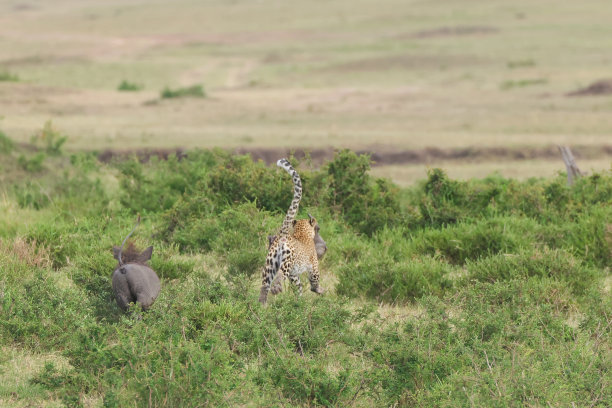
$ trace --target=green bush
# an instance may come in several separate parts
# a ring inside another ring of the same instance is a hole
[[[612,201],[612,185],[610,172],[583,177],[571,188],[567,186],[565,178],[559,177],[549,180],[532,179],[525,181],[510,180],[499,177],[489,177],[482,180],[473,180],[466,182],[450,180],[441,169],[429,170],[427,182],[411,191],[410,201],[418,206],[424,225],[437,228],[447,226],[458,222],[494,216],[508,215],[532,218],[540,222],[563,222],[576,216],[592,206],[603,205]]]
[[[131,82],[126,80],[122,80],[120,84],[118,85],[117,90],[120,91],[129,91],[127,92],[139,91],[143,89],[145,87],[141,84],[135,83],[136,82]]]
[[[365,297],[389,303],[412,301],[425,295],[441,295],[447,289],[452,288],[452,282],[449,278],[449,273],[453,270],[446,264],[429,257],[411,258],[398,262],[388,258],[370,253],[366,258],[341,267],[336,271],[339,281],[336,287],[337,294],[358,297]]]
[[[414,233],[411,237],[411,245],[409,251],[418,254],[426,254],[432,256],[438,256],[447,261],[454,264],[462,264],[469,259],[473,260],[495,254],[502,253],[513,253],[523,248],[534,245],[537,241],[537,237],[540,227],[537,223],[529,219],[509,217],[499,217],[472,222],[464,222],[441,229],[427,229]]]
[[[398,188],[387,180],[381,179],[372,180],[367,173],[370,168],[370,158],[366,155],[359,156],[348,150],[344,150],[337,153],[332,161],[327,164],[327,181],[329,187],[326,199],[327,206],[333,211],[340,213],[348,223],[359,231],[370,235],[384,227],[391,227],[402,224],[404,220],[400,206]]]
[[[236,329],[236,338],[241,355],[257,357],[261,361],[254,371],[254,383],[267,392],[275,390],[292,405],[308,406],[313,405],[328,405],[345,406],[359,392],[364,372],[363,368],[351,362],[350,358],[340,347],[335,353],[329,350],[332,343],[348,345],[352,343],[354,334],[349,323],[358,323],[363,319],[350,313],[343,302],[323,297],[306,297],[298,298],[292,295],[275,297],[267,309],[255,309],[242,327]],[[333,359],[334,363],[328,360],[327,354]]]
[[[518,403],[564,405],[576,401],[590,401],[601,406],[608,404],[591,390],[603,390],[608,384],[604,378],[611,373],[606,363],[606,351],[588,346],[592,332],[578,329],[568,324],[568,317],[575,306],[573,297],[566,286],[546,280],[530,279],[480,284],[465,288],[443,300],[436,298],[423,298],[419,303],[424,312],[387,328],[371,344],[368,354],[376,364],[370,376],[382,386],[380,405],[450,406],[461,405],[514,406]]]
[[[203,98],[207,96],[204,90],[203,85],[192,85],[192,86],[173,89],[166,87],[161,91],[160,95],[162,99],[176,98],[187,97],[194,97]]]
[[[253,162],[249,155],[234,155],[225,157],[211,171],[208,186],[216,198],[216,202],[220,205],[234,205],[246,202],[255,202],[259,208],[271,211],[278,211],[285,214],[293,198],[293,187],[291,178],[283,170],[268,167],[262,162]],[[304,186],[305,191],[308,186]]]
[[[266,220],[266,213],[260,212],[254,204],[249,203],[226,209],[217,215],[196,219],[180,228],[176,228],[169,240],[183,249],[194,250],[207,250],[219,253],[226,262],[228,267],[228,277],[252,276],[263,266],[262,262],[265,258],[266,247],[266,234],[273,228]]]
[[[0,82],[18,82],[19,80],[19,76],[8,71],[0,71]]]
[[[561,248],[590,265],[602,267],[608,267],[612,266],[612,258],[610,255],[609,221],[612,216],[612,206],[594,206],[591,211],[586,212],[576,215],[574,220],[570,220],[547,224],[541,228],[540,242],[552,248]]]
[[[22,208],[31,208],[39,210],[48,206],[51,202],[50,196],[48,192],[44,191],[43,187],[39,184],[32,183],[30,180],[22,185],[18,186],[14,185],[14,192],[18,205]]]
[[[570,254],[562,250],[552,250],[545,248],[541,250],[527,249],[515,254],[499,254],[474,261],[467,260],[466,267],[468,272],[467,281],[474,279],[480,281],[493,282],[516,279],[525,279],[531,277],[547,277],[565,281],[575,293],[581,295],[591,286],[600,275],[595,269],[584,265]]]
[[[203,152],[195,151],[180,161],[175,155],[169,156],[167,160],[163,161],[153,157],[149,163],[143,164],[134,159],[116,164],[121,172],[120,184],[122,189],[121,204],[135,212],[160,212],[170,209],[184,193],[187,197],[198,192],[202,186],[201,181],[206,179],[210,167],[215,161],[214,154],[210,152]]]
[[[500,85],[500,89],[505,90],[536,85],[540,85],[548,83],[548,80],[545,78],[529,78],[531,79],[511,80],[505,81]]]
[[[47,120],[41,130],[32,136],[31,141],[34,144],[41,147],[45,153],[51,156],[59,156],[63,154],[62,147],[68,139],[68,137],[64,135],[55,128],[54,128],[51,120]]]
[[[4,132],[0,130],[0,154],[9,154],[13,151],[14,147],[14,143]]]
[[[53,279],[42,271],[38,270],[33,277],[16,284],[4,288],[2,297],[0,297],[0,310],[4,310],[3,317],[0,321],[0,337],[15,343],[34,348],[43,347],[47,349],[58,347],[69,347],[73,340],[73,335],[82,321],[88,319],[87,306],[83,304],[83,299],[79,290],[68,290],[58,288]]]
[[[190,259],[178,259],[168,258],[167,253],[157,254],[160,252],[158,248],[154,248],[154,256],[150,263],[152,269],[156,272],[160,279],[164,279],[166,280],[183,278],[189,275],[195,266],[195,261]]]
[[[47,156],[44,152],[39,152],[28,158],[24,154],[20,155],[18,159],[18,165],[24,170],[31,173],[37,173],[42,171],[44,167],[43,164]]]

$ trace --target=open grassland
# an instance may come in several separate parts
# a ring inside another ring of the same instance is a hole
[[[553,145],[610,146],[612,95],[568,97],[568,93],[610,76],[612,39],[608,0],[588,0],[579,2],[535,1],[446,0],[431,2],[402,0],[264,1],[92,1],[60,0],[51,2],[14,0],[0,3],[0,72],[7,73],[0,85],[3,129],[23,143],[49,119],[70,138],[66,147],[73,150],[133,149],[143,147],[305,148],[406,149],[477,146],[524,147]],[[534,166],[506,165],[493,160],[488,165],[472,165],[467,174],[498,169],[505,175],[534,176]],[[202,84],[207,97],[161,98],[160,91]],[[611,155],[602,153],[597,157],[579,157],[582,168],[607,169]],[[380,170],[404,184],[414,181],[393,168]],[[126,80],[137,89],[127,93],[117,88]]]
[[[268,234],[277,232],[291,199],[291,183],[285,172],[224,151],[193,151],[181,160],[117,161],[102,165],[89,153],[65,154],[55,135],[32,151],[17,147],[4,135],[0,139],[0,397],[1,407],[120,407],[131,406],[220,407],[333,406],[337,407],[440,406],[573,406],[608,407],[612,405],[612,256],[612,172],[594,173],[568,188],[564,176],[518,181],[497,176],[463,182],[449,179],[442,170],[432,169],[423,182],[406,189],[370,175],[368,158],[343,150],[317,170],[300,163],[304,192],[300,219],[310,212],[318,219],[329,248],[321,263],[324,296],[306,293],[300,298],[288,286],[263,309],[257,302],[260,269],[265,259]],[[116,263],[111,252],[132,227],[138,212],[143,220],[133,239],[139,247],[155,246],[151,264],[162,280],[162,293],[148,313],[122,313],[114,301],[109,278]]]

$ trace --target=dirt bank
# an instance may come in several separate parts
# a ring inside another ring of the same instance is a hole
[[[514,148],[502,147],[430,148],[397,150],[389,146],[376,146],[356,152],[369,154],[373,161],[373,165],[422,164],[432,165],[441,162],[447,162],[451,161],[464,162],[516,161],[525,160],[560,160],[561,156],[557,146],[552,146],[538,147],[518,147]],[[319,165],[333,158],[334,153],[337,149],[331,147],[322,149],[280,148],[241,148],[234,151],[240,154],[249,154],[256,160],[260,159],[269,164],[273,163],[281,157],[285,157],[293,153],[298,158],[303,158],[308,153],[313,163]],[[98,154],[99,161],[108,162],[114,159],[123,159],[133,156],[138,157],[141,161],[145,161],[154,156],[165,159],[173,153],[182,158],[187,154],[188,150],[181,148],[171,149],[106,150]],[[612,157],[612,145],[590,146],[578,146],[571,146],[572,151],[578,160]]]

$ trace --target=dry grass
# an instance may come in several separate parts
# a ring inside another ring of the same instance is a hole
[[[476,163],[446,162],[434,163],[430,165],[417,164],[413,165],[402,165],[380,166],[372,168],[372,174],[378,177],[386,177],[392,179],[402,186],[407,186],[413,184],[417,181],[426,178],[428,169],[435,167],[443,168],[452,179],[467,180],[473,178],[483,178],[494,173],[498,173],[505,177],[521,179],[526,179],[532,177],[552,177],[561,172],[565,172],[565,166],[560,157],[558,161],[542,160],[509,161],[487,162]],[[592,160],[578,160],[580,169],[588,173],[611,169],[612,159],[594,159]]]
[[[6,256],[10,256],[17,260],[21,263],[31,267],[42,268],[50,268],[52,264],[48,247],[37,245],[36,241],[27,241],[19,237],[12,240],[8,240],[0,238],[0,252]]]
[[[59,368],[68,368],[69,365],[66,359],[56,354],[38,354],[19,349],[15,347],[2,347],[1,351],[2,357],[0,360],[0,406],[9,408],[26,407],[43,407],[47,408],[64,406],[61,401],[52,397],[45,391],[31,385],[29,381],[38,373],[41,371],[46,363],[52,363]]]
[[[0,66],[17,73],[23,82],[3,84],[0,101],[3,107],[3,129],[12,137],[24,142],[49,118],[69,138],[67,149],[87,149],[157,147],[336,147],[367,148],[374,145],[401,148],[487,146],[538,146],[554,144],[609,145],[612,125],[609,96],[569,98],[564,95],[609,75],[612,64],[605,51],[612,47],[612,28],[601,10],[608,6],[606,0],[587,0],[578,4],[523,0],[498,3],[477,0],[466,7],[464,2],[423,2],[385,0],[384,7],[375,0],[331,0],[322,7],[317,3],[301,2],[290,4],[277,0],[264,3],[180,0],[174,3],[138,0],[98,2],[58,1],[52,4],[0,5]],[[164,86],[182,86],[202,82],[211,96],[205,99],[158,101],[158,93]],[[142,92],[124,93],[115,90],[121,80],[137,80],[146,87]],[[532,174],[528,163],[517,162],[501,172],[526,177]],[[409,167],[393,174],[395,179],[405,184],[414,178]],[[482,166],[465,165],[466,174],[478,173]],[[505,166],[494,161],[487,166],[493,171]],[[502,85],[515,84],[510,90]]]

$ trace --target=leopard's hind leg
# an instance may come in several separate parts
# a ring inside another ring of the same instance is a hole
[[[281,293],[283,289],[283,282],[285,278],[286,277],[282,274],[277,274],[276,278],[275,279],[271,284],[270,293],[274,295]]]
[[[261,287],[259,300],[261,304],[265,304],[267,301],[267,295],[270,290],[271,285],[278,273],[281,281],[281,277],[288,276],[291,266],[293,263],[293,257],[283,254],[283,251],[279,250],[273,259],[269,258],[266,263],[266,266],[264,270],[262,281],[262,287]]]
[[[298,293],[301,297],[302,293],[302,283],[299,274],[290,274],[289,277],[290,281],[297,287]]]
[[[269,253],[266,260],[266,264],[262,272],[262,285],[260,291],[259,302],[266,305],[268,292],[270,291],[270,287],[276,276],[280,268],[282,252],[278,251],[278,249],[272,249]]]
[[[320,278],[317,259],[316,258],[310,262],[312,262],[312,266],[309,270],[309,279],[311,286],[311,291],[320,294],[324,293],[324,289],[320,285],[320,281],[319,283]]]

